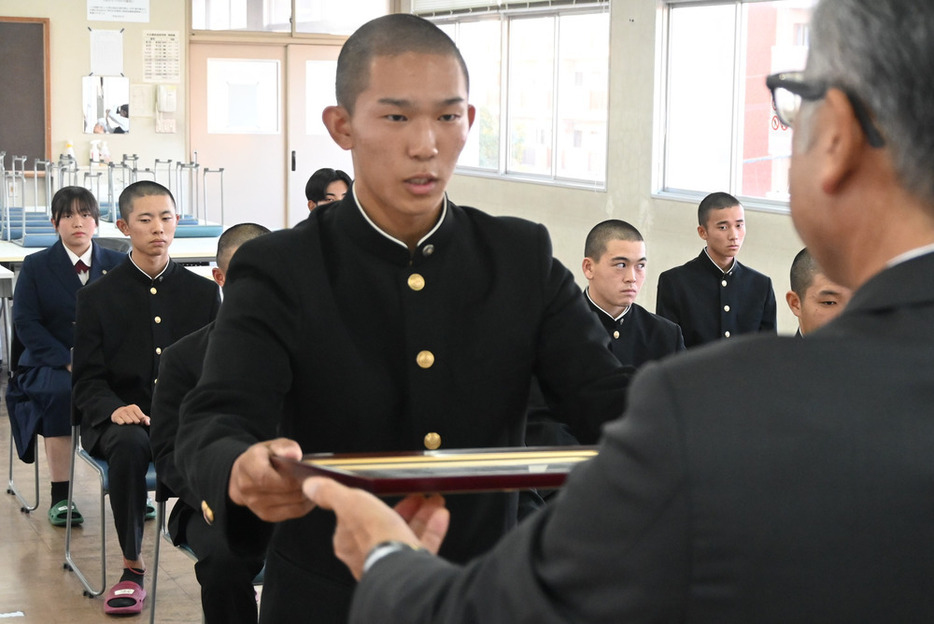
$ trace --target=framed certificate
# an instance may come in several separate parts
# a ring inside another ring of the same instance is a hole
[[[522,490],[536,488],[557,488],[563,484],[567,475],[574,466],[597,455],[596,447],[575,446],[571,447],[520,447],[429,451],[379,454],[375,453],[351,454],[312,454],[304,456],[301,461],[273,457],[274,465],[291,470],[298,477],[317,475],[330,477],[346,485],[363,489],[379,495],[398,495],[423,492],[451,493]]]

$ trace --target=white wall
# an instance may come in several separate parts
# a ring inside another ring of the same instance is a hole
[[[184,70],[187,66],[185,0],[150,0],[150,23],[87,21],[87,0],[0,0],[0,16],[50,18],[50,45],[51,159],[57,160],[69,139],[73,142],[79,165],[87,165],[89,158],[90,139],[107,139],[113,160],[118,160],[126,153],[140,155],[139,167],[153,167],[154,158],[190,161],[186,153],[185,124],[186,75]],[[179,107],[175,115],[178,125],[177,134],[155,134],[153,118],[134,117],[131,107],[130,132],[124,135],[92,135],[83,133],[82,92],[82,78],[90,73],[90,28],[96,29],[117,30],[123,27],[124,73],[132,85],[143,84],[143,30],[177,30],[182,42],[181,48],[183,73],[178,88]]]

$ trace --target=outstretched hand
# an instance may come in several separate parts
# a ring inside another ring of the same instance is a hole
[[[232,502],[247,507],[262,520],[269,522],[277,522],[304,516],[313,508],[313,504],[305,498],[302,492],[302,481],[287,470],[278,471],[269,458],[276,456],[301,460],[302,452],[297,442],[286,438],[279,438],[255,444],[251,446],[235,460],[230,475],[228,487],[228,494]]]
[[[303,492],[312,503],[325,509],[333,510],[338,518],[333,542],[335,553],[348,567],[356,579],[360,579],[366,555],[378,544],[388,540],[396,540],[420,547],[434,554],[438,552],[449,525],[449,512],[444,506],[444,498],[437,494],[427,497],[420,495],[410,495],[397,504],[394,510],[374,496],[361,490],[346,487],[330,479],[322,477],[310,477],[305,480],[302,486]]]

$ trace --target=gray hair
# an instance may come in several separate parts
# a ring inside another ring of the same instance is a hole
[[[929,204],[934,204],[934,174],[931,169],[934,156],[934,15],[934,2],[913,0],[822,0],[815,10],[811,23],[811,41],[806,72],[808,79],[819,79],[852,93],[866,105],[885,139],[901,184],[906,190]]]

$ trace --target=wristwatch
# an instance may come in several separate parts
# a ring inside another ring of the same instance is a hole
[[[368,571],[380,560],[389,555],[402,551],[416,551],[423,550],[421,547],[397,540],[388,540],[379,543],[370,550],[365,559],[362,572],[364,574]]]

